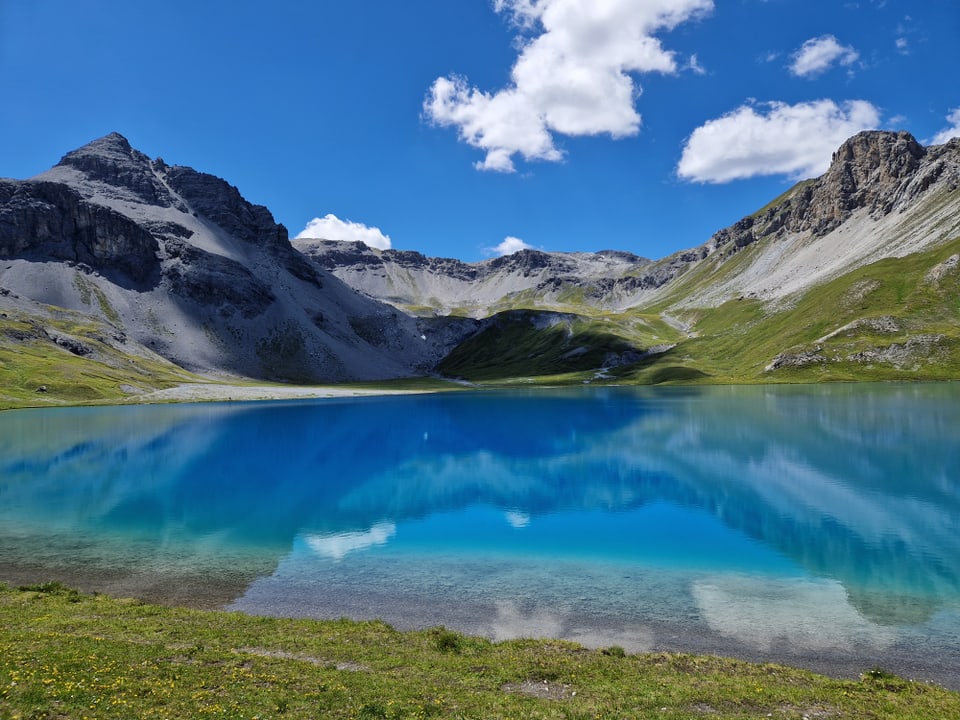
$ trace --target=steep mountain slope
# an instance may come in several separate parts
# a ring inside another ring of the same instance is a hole
[[[817,179],[801,182],[763,209],[718,232],[700,250],[702,260],[678,272],[676,277],[689,273],[685,281],[672,283],[650,300],[671,301],[681,306],[715,306],[734,297],[747,296],[768,300],[782,300],[883,258],[897,258],[936,247],[960,235],[960,138],[944,145],[924,148],[909,134],[873,131],[855,135],[836,152],[827,173]]]
[[[143,393],[198,379],[136,341],[112,323],[101,321],[89,314],[74,312],[34,302],[0,287],[0,408],[21,405],[104,400]]]
[[[0,188],[0,292],[85,315],[180,366],[193,371],[299,381],[334,381],[399,377],[428,372],[470,325],[417,320],[357,293],[308,261],[289,244],[286,229],[276,223],[267,209],[244,201],[237,189],[213,176],[151,159],[132,148],[122,136],[113,133],[66,155],[56,167],[28,181],[1,180]]]
[[[712,378],[739,382],[916,379],[957,379],[960,371],[960,140],[925,149],[906,133],[869,132],[852,137],[837,152],[825,176],[801,183],[760,211],[713,236],[704,259],[687,269],[652,300],[645,310],[667,314],[692,335],[647,368],[635,367],[627,375],[634,381],[649,381],[651,371],[699,369]]]

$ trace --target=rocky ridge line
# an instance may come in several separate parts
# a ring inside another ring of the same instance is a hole
[[[926,149],[908,132],[867,131],[848,139],[835,153],[825,175],[799,183],[769,206],[715,233],[706,243],[653,262],[626,252],[565,253],[524,250],[505,257],[474,263],[427,257],[413,251],[374,250],[363,245],[317,240],[295,240],[293,244],[312,260],[363,293],[401,307],[425,306],[441,313],[457,306],[480,316],[499,310],[515,295],[546,309],[564,309],[572,297],[598,308],[624,310],[668,295],[675,282],[708,260],[719,265],[738,252],[761,241],[794,241],[804,236],[822,239],[843,228],[849,220],[864,213],[875,221],[911,211],[936,188],[950,196],[960,185],[960,139]],[[737,295],[732,287],[704,302],[712,305]],[[867,261],[883,249],[875,247],[873,255],[851,254],[850,262]],[[919,245],[936,241],[936,237],[918,239]],[[810,271],[800,262],[797,273]],[[696,306],[696,296],[684,300]],[[818,276],[811,275],[809,282],[818,282]]]

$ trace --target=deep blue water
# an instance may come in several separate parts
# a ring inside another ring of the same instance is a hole
[[[876,666],[960,688],[960,384],[918,384],[483,392],[339,400],[30,410],[0,413],[0,583],[60,579],[84,589],[170,602],[291,616],[382,618],[403,629],[440,624],[497,639],[520,636],[564,637],[595,646],[715,652],[757,660],[777,660],[849,676]]]

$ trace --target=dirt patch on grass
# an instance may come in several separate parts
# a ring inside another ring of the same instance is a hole
[[[502,686],[503,691],[509,693],[520,694],[543,699],[558,700],[569,699],[577,695],[577,691],[569,684],[544,680],[526,680],[519,683],[508,683]]]
[[[234,653],[252,655],[259,657],[300,661],[323,667],[328,667],[347,672],[370,672],[370,668],[361,664],[350,661],[334,661],[323,658],[279,650],[273,650],[262,648],[253,648],[246,647],[235,649]]]

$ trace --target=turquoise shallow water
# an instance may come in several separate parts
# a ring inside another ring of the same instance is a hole
[[[729,388],[601,389],[433,395],[289,403],[254,403],[19,411],[0,414],[0,582],[62,579],[84,589],[256,613],[321,617],[381,617],[403,629],[441,624],[498,639],[520,636],[566,637],[594,646],[701,651],[780,661],[850,675],[875,666],[960,688],[960,386],[953,384]]]

